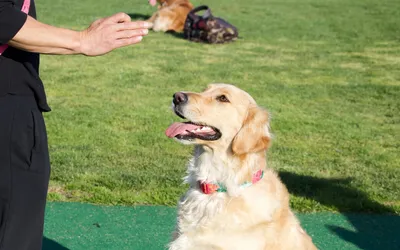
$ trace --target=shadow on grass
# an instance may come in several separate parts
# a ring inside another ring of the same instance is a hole
[[[43,243],[42,250],[69,250],[69,249],[54,241],[45,237],[43,239]]]
[[[146,20],[150,18],[152,16],[138,13],[129,13],[128,15],[130,16],[132,20]]]
[[[180,39],[186,39],[184,38],[184,34],[183,32],[167,31],[166,34],[167,34]]]
[[[329,229],[343,239],[365,250],[388,249],[400,249],[400,217],[392,214],[396,212],[392,209],[369,199],[366,194],[351,187],[350,186],[351,179],[328,179],[306,176],[297,175],[289,172],[281,171],[279,174],[282,180],[288,188],[290,193],[315,200],[324,205],[336,207],[343,214],[356,230],[355,232],[347,229],[335,226],[327,225]],[[366,212],[382,213],[386,215],[370,215],[364,213]],[[365,212],[362,214],[351,214],[351,212]]]

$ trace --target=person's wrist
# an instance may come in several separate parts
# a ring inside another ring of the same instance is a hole
[[[80,54],[87,55],[84,48],[84,42],[83,42],[86,36],[86,30],[82,31],[77,31],[75,35],[74,36],[74,41],[73,43],[74,45],[72,49],[73,50],[75,54]]]

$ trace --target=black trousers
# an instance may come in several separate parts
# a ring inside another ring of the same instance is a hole
[[[7,95],[0,97],[0,250],[41,250],[42,246],[44,214],[50,171],[50,166],[46,130],[44,120],[33,96],[25,96]]]

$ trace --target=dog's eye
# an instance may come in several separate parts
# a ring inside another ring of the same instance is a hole
[[[217,97],[216,100],[220,102],[229,102],[229,101],[225,95],[221,95]]]

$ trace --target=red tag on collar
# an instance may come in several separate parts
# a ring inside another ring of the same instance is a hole
[[[219,187],[220,188],[218,184],[208,183],[203,182],[199,182],[200,186],[200,188],[204,194],[212,194],[218,191]]]

